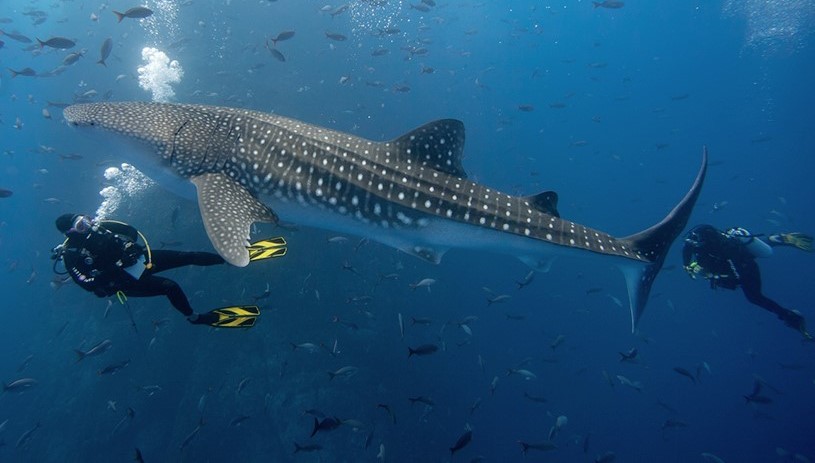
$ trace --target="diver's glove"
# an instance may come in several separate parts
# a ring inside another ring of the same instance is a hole
[[[813,252],[813,238],[812,236],[797,232],[774,234],[769,236],[769,239],[773,244],[793,246],[799,249],[809,252]]]
[[[703,268],[698,262],[694,261],[684,267],[685,270],[691,278],[695,279],[699,274],[703,272]]]

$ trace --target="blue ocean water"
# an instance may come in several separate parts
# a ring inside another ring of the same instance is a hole
[[[375,140],[390,139],[432,119],[462,119],[467,131],[464,165],[471,179],[517,195],[557,190],[563,217],[624,237],[660,221],[689,188],[706,144],[712,165],[691,222],[745,227],[756,233],[812,232],[813,154],[814,1],[626,2],[621,9],[594,8],[591,2],[508,2],[360,0],[330,5],[309,0],[144,2],[155,13],[148,18],[116,20],[114,13],[137,5],[125,2],[4,0],[0,9],[1,188],[14,194],[0,199],[0,249],[2,304],[0,380],[35,379],[36,386],[0,394],[0,461],[130,461],[138,447],[145,461],[496,461],[592,462],[613,451],[617,462],[805,462],[815,458],[815,347],[735,291],[714,291],[682,272],[679,242],[672,247],[637,332],[631,335],[625,282],[607,259],[560,260],[519,291],[528,268],[513,257],[453,249],[438,266],[353,235],[339,243],[329,230],[259,227],[259,234],[283,234],[291,245],[287,257],[246,267],[182,268],[166,274],[181,284],[197,311],[259,299],[263,315],[252,330],[213,330],[190,326],[163,298],[129,300],[138,332],[122,306],[53,279],[50,249],[62,240],[52,221],[62,212],[97,212],[108,185],[106,214],[137,226],[157,249],[212,250],[195,204],[162,188],[104,176],[106,168],[121,166],[116,143],[99,144],[64,124],[60,109],[48,102],[154,99],[154,89],[168,101],[240,107],[272,112]],[[812,254],[777,248],[774,257],[760,261],[765,293],[813,319]],[[41,49],[8,37],[11,33],[33,38],[68,37],[77,43],[71,50]],[[313,437],[311,409],[352,422]],[[106,338],[113,348],[78,363],[73,349],[86,350]],[[408,348],[429,342],[442,347],[435,355],[408,358]],[[771,404],[744,404],[758,380]],[[266,43],[285,30],[296,34],[274,46],[286,59],[275,59]],[[473,441],[452,456],[449,450],[469,426]],[[523,453],[519,441],[539,445],[550,440],[557,449]],[[114,42],[106,67],[96,63],[105,38]],[[327,373],[348,365],[359,369],[355,375],[331,379]],[[129,364],[115,375],[100,375],[102,368],[128,359]],[[165,53],[167,61],[142,59],[147,46]],[[636,363],[619,362],[620,354],[636,347],[640,355]],[[437,280],[429,291],[408,286],[425,278]],[[68,53],[86,50],[76,63],[61,68]],[[531,380],[506,371],[519,367],[535,374]],[[290,345],[308,342],[319,346],[311,352]],[[619,375],[641,385],[640,391],[622,384]],[[487,304],[493,295],[510,295],[503,303]],[[321,449],[294,453],[295,443]],[[430,325],[410,323],[411,317],[431,319]],[[11,74],[29,67],[37,77]],[[694,381],[675,372],[678,367],[693,373]]]

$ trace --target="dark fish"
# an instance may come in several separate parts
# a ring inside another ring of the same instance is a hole
[[[132,421],[135,416],[135,410],[129,406],[126,411],[126,415],[116,424],[111,432],[110,437],[114,436],[119,430]]]
[[[372,50],[371,55],[374,56],[382,56],[389,53],[389,49],[382,47]]]
[[[436,4],[435,0],[421,0],[421,3],[431,7],[436,6]]]
[[[7,198],[13,195],[13,192],[10,190],[2,188],[0,188],[0,198]]]
[[[672,413],[676,414],[679,412],[674,408],[672,407],[668,404],[660,400],[657,400],[657,404],[666,410]]]
[[[267,47],[269,50],[272,56],[277,60],[281,62],[285,62],[286,60],[285,56],[279,51],[275,48]]]
[[[0,42],[0,48],[2,48],[5,44],[1,39]]]
[[[329,14],[333,17],[332,18],[347,11],[349,7],[348,4],[344,4],[333,11]]]
[[[116,373],[126,367],[130,363],[129,359],[109,365],[98,371],[98,375],[108,375],[108,374],[112,375]]]
[[[393,424],[396,424],[396,420],[395,415],[391,409],[387,404],[383,404],[379,403],[381,404],[377,404],[377,408],[381,408],[385,410],[389,417],[390,417]]]
[[[599,293],[603,291],[603,288],[597,287],[593,287],[595,288],[590,288],[586,290],[586,294],[594,294]]]
[[[70,105],[70,103],[56,102],[54,102],[48,101],[47,104],[50,107],[55,107],[64,109],[65,108]]]
[[[422,12],[429,12],[431,8],[426,5],[424,4],[419,3],[421,4],[410,4],[410,9],[415,9]]]
[[[30,77],[37,76],[36,71],[29,67],[24,68],[24,69],[17,71],[10,68],[7,69],[11,72],[13,78],[17,77],[19,75]]]
[[[295,36],[295,31],[286,31],[279,33],[275,38],[271,39],[273,46],[276,46],[276,43],[280,41],[285,41],[290,39]]]
[[[744,396],[746,402],[745,403],[768,404],[772,403],[772,399],[766,396],[756,395],[747,395],[749,396]]]
[[[2,30],[0,30],[0,34],[1,34],[11,39],[21,43],[32,43],[31,39],[21,34],[13,33],[6,32]]]
[[[475,399],[473,403],[471,404],[470,409],[470,415],[474,414],[475,411],[479,408],[480,408],[482,401],[483,400],[479,397],[480,398]]]
[[[64,160],[79,160],[83,159],[83,156],[76,153],[70,153],[66,154],[59,154],[59,157]]]
[[[687,370],[683,368],[679,367],[674,367],[673,370],[674,371],[679,374],[688,378],[694,383],[696,383],[696,378]]]
[[[112,50],[113,45],[112,38],[107,38],[101,46],[100,53],[100,60],[97,61],[97,64],[100,64],[106,67],[106,60],[109,56]]]
[[[557,446],[553,443],[549,441],[537,444],[532,444],[522,441],[517,441],[521,445],[523,454],[526,455],[529,450],[549,451],[557,449]]]
[[[2,392],[13,391],[20,391],[28,389],[38,384],[36,380],[32,378],[22,378],[12,382],[8,384],[2,382]]]
[[[407,399],[411,402],[411,406],[412,405],[418,402],[426,405],[431,407],[435,405],[434,401],[431,398],[423,396],[419,396],[417,397],[410,397]]]
[[[523,288],[528,285],[534,280],[535,272],[534,270],[530,270],[527,274],[522,281],[515,282],[518,286],[518,290],[519,290]]]
[[[329,431],[333,430],[337,428],[342,424],[341,420],[335,417],[328,417],[321,420],[314,418],[314,425],[313,430],[310,437],[313,437],[317,432],[322,431]]]
[[[387,27],[384,29],[378,29],[379,33],[377,35],[381,37],[381,36],[398,34],[402,32],[401,31],[398,27]]]
[[[530,112],[534,111],[534,106],[529,104],[519,104],[518,107],[519,110],[523,112]]]
[[[16,448],[20,448],[25,446],[31,438],[36,430],[40,428],[40,423],[36,423],[36,425],[31,429],[26,431],[21,435],[16,444]]]
[[[408,347],[409,351],[408,358],[414,355],[423,356],[432,354],[438,351],[438,346],[434,344],[424,344],[414,348]]]
[[[610,451],[598,456],[595,460],[595,463],[611,463],[615,461],[616,457],[615,453]]]
[[[662,430],[673,428],[687,427],[688,424],[684,421],[671,419],[666,419],[663,423],[661,427]]]
[[[195,437],[199,433],[201,428],[205,423],[203,417],[201,417],[197,426],[193,430],[182,442],[179,447],[180,450],[183,451]]]
[[[43,41],[37,38],[40,48],[47,46],[52,48],[61,49],[68,49],[74,47],[76,44],[76,42],[67,38],[63,37],[52,37],[45,41]]]
[[[624,2],[621,1],[605,0],[601,2],[592,2],[595,9],[596,8],[601,7],[611,9],[618,9],[624,7]]]
[[[451,456],[458,451],[462,449],[470,443],[472,439],[472,431],[468,430],[462,434],[458,439],[454,445],[450,448]]]
[[[84,352],[78,349],[74,350],[77,355],[77,362],[81,361],[86,357],[99,355],[107,351],[112,345],[112,341],[107,339],[100,342],[87,351]]]
[[[313,452],[318,451],[323,449],[322,445],[316,444],[309,444],[301,445],[296,442],[294,442],[295,449],[293,453],[295,454],[299,452]]]
[[[432,320],[428,318],[418,317],[411,317],[411,326],[416,325],[424,325],[426,326],[432,324]]]
[[[618,352],[621,358],[620,359],[621,362],[633,362],[635,361],[638,354],[638,350],[636,348],[632,348],[627,352]]]
[[[138,463],[144,463],[144,460],[142,456],[141,451],[137,448],[135,448],[134,461],[136,461]]]
[[[28,366],[33,359],[35,355],[31,354],[24,359],[18,367],[17,371],[20,372],[24,371]]]
[[[325,32],[325,36],[330,39],[332,40],[339,41],[343,41],[347,40],[347,36],[337,33],[329,32]]]
[[[229,426],[238,426],[242,423],[250,418],[250,416],[248,415],[240,415],[230,421]]]
[[[529,400],[538,403],[546,403],[547,399],[543,397],[530,395],[529,393],[525,392],[524,393],[524,397]]]
[[[146,7],[138,6],[129,9],[122,13],[115,11],[112,12],[117,16],[119,23],[125,18],[138,19],[146,18],[152,15],[153,11]]]
[[[67,55],[66,56],[63,60],[63,65],[68,66],[73,64],[77,62],[84,54],[84,49],[83,51],[71,53]]]

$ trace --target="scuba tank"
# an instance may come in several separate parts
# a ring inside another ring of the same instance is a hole
[[[748,251],[753,257],[770,257],[773,253],[772,248],[766,243],[754,235],[744,228],[739,227],[730,229],[724,234],[729,238],[738,240]]]

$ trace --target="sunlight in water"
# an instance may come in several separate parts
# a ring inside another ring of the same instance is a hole
[[[723,7],[724,13],[729,16],[743,17],[747,20],[745,40],[745,46],[757,49],[767,56],[781,52],[794,52],[803,46],[807,31],[815,17],[815,0],[726,0]]]

